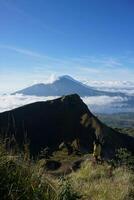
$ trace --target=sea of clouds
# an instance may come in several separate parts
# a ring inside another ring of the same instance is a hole
[[[111,92],[118,92],[116,93],[120,92],[123,93],[127,95],[134,96],[134,82],[130,81],[97,81],[87,80],[83,80],[84,83],[89,86],[93,87],[98,90],[103,91],[101,90]]]
[[[122,110],[127,101],[127,99],[126,97],[116,96],[112,97],[106,96],[94,96],[90,97],[85,97],[81,99],[87,104],[91,111],[96,112],[113,112]],[[12,95],[8,94],[3,94],[5,95],[0,95],[0,112],[2,112],[16,108],[24,105],[39,101],[45,101],[54,99],[59,97],[54,96],[50,96],[46,97],[42,96],[43,97],[25,95],[19,94]]]
[[[109,96],[98,96],[86,97],[82,98],[83,100],[87,105],[92,112],[101,113],[126,112],[133,111],[134,111],[134,109],[128,107],[128,99],[127,97],[117,96],[119,95],[111,97]],[[59,97],[54,96],[42,97],[44,96],[38,97],[40,96],[31,96],[19,94],[14,95],[8,94],[0,94],[0,112],[2,112],[16,108],[27,104],[39,101],[45,101],[54,99]],[[82,80],[80,81],[87,85],[93,87],[98,90],[112,92],[121,92],[128,95],[128,97],[134,97],[134,82],[126,81],[102,81]],[[53,76],[51,76],[47,82],[51,83],[58,79],[57,77]]]

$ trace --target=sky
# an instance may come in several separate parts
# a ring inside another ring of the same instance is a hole
[[[106,81],[111,80],[130,81],[134,80],[134,0],[37,0],[0,0],[0,93],[14,91],[38,82],[43,82],[56,76],[67,74],[72,76],[80,80],[87,79],[91,80]]]

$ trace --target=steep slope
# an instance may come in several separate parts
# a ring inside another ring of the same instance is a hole
[[[23,144],[25,137],[29,140],[31,152],[35,154],[39,152],[43,148],[47,146],[54,150],[58,148],[58,147],[63,141],[71,143],[76,139],[79,139],[80,145],[81,150],[92,151],[93,147],[93,142],[97,136],[103,141],[104,151],[105,155],[113,154],[114,148],[125,147],[133,151],[134,140],[132,138],[117,132],[106,126],[102,123],[90,112],[88,108],[83,102],[77,94],[72,95],[64,96],[60,98],[56,99],[52,101],[40,102],[29,104],[13,110],[1,113],[0,114],[0,128],[1,134],[5,134],[8,136],[14,134],[17,141],[19,145]]]
[[[112,96],[116,96],[121,95],[119,96],[124,96],[124,94],[120,93],[116,93],[100,91],[96,90],[93,88],[81,83],[81,82],[78,81],[73,79],[72,77],[66,75],[60,77],[52,83],[48,84],[44,84],[42,83],[33,85],[33,86],[23,89],[12,94],[20,93],[26,95],[46,96],[59,96],[68,95],[74,93],[76,93],[82,97],[87,96],[98,96],[103,95]]]

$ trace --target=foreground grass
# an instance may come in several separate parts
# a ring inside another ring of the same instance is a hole
[[[50,178],[46,176],[45,177],[43,171],[38,167],[37,163],[33,163],[33,162],[29,160],[25,160],[23,155],[18,154],[17,153],[15,157],[13,154],[6,151],[3,143],[1,143],[0,146],[0,199],[3,200],[48,200],[52,199],[52,200],[56,199],[57,195],[56,191],[56,187],[52,179],[48,179]]]
[[[86,161],[82,166],[80,170],[71,174],[70,177],[72,184],[75,189],[75,190],[80,192],[83,200],[130,200],[134,199],[134,175],[132,171],[130,171],[125,167],[120,167],[113,169],[107,164],[99,165],[93,165],[90,161]]]
[[[29,159],[28,152],[22,153],[17,153],[9,152],[6,150],[4,142],[0,142],[0,199],[3,200],[75,200],[79,199],[84,200],[134,200],[134,185],[133,187],[134,179],[134,175],[132,171],[125,167],[118,167],[113,169],[106,163],[102,165],[93,164],[91,161],[87,160],[83,163],[80,169],[64,177],[54,177],[51,173],[46,171],[41,163],[41,160],[33,161]],[[62,157],[63,160],[63,154]]]

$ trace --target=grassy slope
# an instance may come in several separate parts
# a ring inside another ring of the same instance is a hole
[[[132,127],[134,128],[134,113],[116,113],[112,114],[96,114],[100,120],[107,124],[109,126],[117,127],[122,128],[127,127],[131,128],[129,127],[133,128]]]
[[[130,171],[124,168],[120,167],[113,170],[111,176],[110,170],[110,166],[106,164],[102,165],[92,165],[92,163],[88,161],[86,161],[83,165],[79,171],[75,172],[70,175],[72,184],[75,189],[75,190],[80,191],[83,197],[81,198],[84,200],[90,199],[95,200],[129,200],[134,198],[134,189],[133,184],[134,178],[134,174]]]
[[[115,128],[117,131],[123,133],[134,137],[134,128]]]
[[[81,200],[86,200],[90,199],[95,200],[132,200],[134,197],[134,192],[133,183],[134,177],[133,173],[126,168],[123,167],[117,168],[112,171],[112,176],[110,173],[110,166],[106,163],[102,165],[95,165],[89,160],[85,161],[82,166],[79,170],[68,175],[66,175],[65,181],[61,181],[57,175],[57,177],[50,175],[44,170],[44,166],[40,164],[40,160],[35,161],[29,160],[28,152],[22,153],[13,154],[13,152],[6,152],[3,141],[0,144],[0,194],[1,200],[32,200],[74,200],[76,199],[73,194],[76,193],[79,195]],[[66,155],[64,159],[62,153],[62,159],[70,161],[76,159],[75,157],[71,158]],[[70,181],[70,185],[68,185],[66,179]],[[60,159],[60,157],[57,158]]]
[[[134,136],[134,113],[117,113],[115,114],[96,114],[100,120],[109,126],[114,127],[112,128],[116,128],[117,131],[131,136]]]

